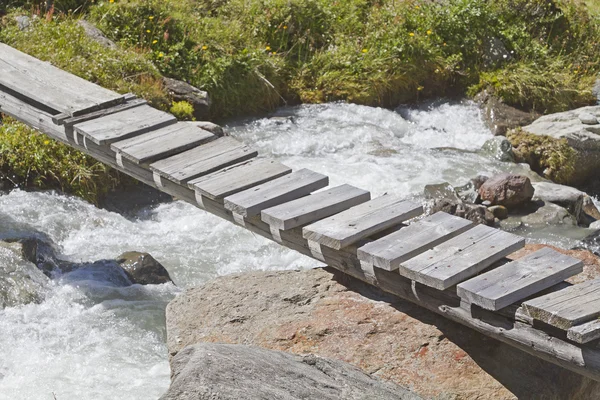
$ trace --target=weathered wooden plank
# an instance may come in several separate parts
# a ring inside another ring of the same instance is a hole
[[[193,180],[188,183],[189,187],[194,189],[199,194],[213,200],[220,200],[235,193],[239,192],[283,176],[292,172],[290,168],[278,162],[265,159],[257,159],[244,162],[221,170],[216,172]]]
[[[563,329],[567,329],[575,325],[590,321],[600,316],[600,279],[597,279],[585,282],[533,299],[526,301],[522,304],[523,310],[526,314],[535,319],[556,327]]]
[[[572,327],[567,331],[567,338],[581,344],[587,343],[600,338],[600,319],[595,319],[595,320],[587,322],[583,324]]]
[[[309,240],[334,249],[340,249],[354,243],[364,238],[422,214],[423,210],[422,206],[411,201],[404,200],[397,196],[385,195],[359,205],[303,228],[303,237]]]
[[[111,143],[129,138],[176,123],[176,118],[170,114],[158,110],[146,105],[144,105],[113,114],[109,115],[74,125],[74,130],[95,143],[101,145],[107,145]]]
[[[523,247],[525,243],[525,239],[516,235],[483,225],[477,225],[471,229],[411,259],[401,262],[399,266],[400,274],[420,283],[442,290],[449,288],[475,275],[511,253]]]
[[[111,107],[102,109],[78,116],[66,118],[61,118],[59,115],[53,116],[53,122],[58,125],[63,125],[67,127],[71,127],[76,124],[88,121],[94,119],[113,114],[129,109],[148,104],[146,100],[136,98]]]
[[[357,254],[359,260],[389,271],[397,270],[400,264],[437,245],[460,234],[474,226],[471,221],[442,212],[438,212],[373,242],[367,244],[358,249]]]
[[[534,294],[582,271],[583,267],[582,261],[562,254],[550,248],[543,248],[518,260],[508,263],[462,283],[457,286],[457,293],[463,300],[489,310],[498,310]]]
[[[282,230],[288,230],[300,226],[328,217],[369,200],[370,200],[370,192],[346,184],[326,190],[261,211],[261,219],[275,229]]]
[[[57,68],[46,62],[41,61],[0,42],[0,83],[22,95],[55,110],[59,113],[66,113],[72,116],[99,108],[117,104],[123,102],[123,95],[106,89]]]
[[[303,169],[277,179],[225,198],[225,208],[230,210],[236,214],[246,217],[253,217],[259,215],[262,210],[308,195],[312,192],[327,186],[329,181],[327,176],[312,171],[307,169]]]
[[[185,151],[216,139],[218,138],[211,133],[191,124],[183,122],[178,123],[128,139],[111,144],[111,149],[116,152],[138,164],[153,162]]]
[[[150,168],[159,175],[180,184],[184,184],[193,179],[198,178],[227,167],[256,157],[259,153],[231,137],[222,137],[206,144],[187,151],[182,153],[156,162],[151,164]]]

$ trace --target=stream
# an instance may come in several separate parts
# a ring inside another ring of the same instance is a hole
[[[18,234],[45,234],[57,244],[61,257],[73,262],[87,262],[114,258],[126,251],[136,250],[150,253],[167,268],[177,286],[171,284],[119,287],[111,271],[89,270],[67,273],[39,287],[41,302],[0,309],[0,399],[66,400],[71,399],[157,399],[168,388],[170,375],[166,345],[164,311],[168,302],[185,288],[197,286],[217,276],[252,270],[277,270],[315,267],[318,263],[179,200],[140,210],[134,215],[127,217],[95,207],[79,199],[50,192],[28,192],[16,190],[0,196],[0,238]],[[502,162],[477,151],[492,135],[482,122],[479,108],[472,102],[449,103],[441,101],[414,108],[391,110],[339,103],[281,108],[270,117],[231,122],[227,128],[231,135],[258,149],[260,156],[275,158],[295,169],[308,168],[329,176],[331,186],[347,183],[370,190],[375,197],[387,192],[421,200],[425,184],[448,182],[454,185],[464,184],[475,175],[503,172],[528,173],[528,167]],[[538,231],[521,233],[537,240],[569,247],[577,243],[577,235]],[[0,251],[0,268],[15,262],[9,253]]]

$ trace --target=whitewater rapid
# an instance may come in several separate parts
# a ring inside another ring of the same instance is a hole
[[[133,250],[149,252],[166,267],[176,284],[118,287],[113,284],[109,273],[90,271],[69,274],[48,283],[41,303],[10,307],[0,311],[0,400],[37,399],[157,399],[169,386],[169,366],[165,343],[164,310],[167,303],[183,289],[199,285],[216,276],[251,270],[273,270],[315,267],[318,263],[180,201],[145,209],[130,217],[99,209],[79,199],[52,193],[15,191],[0,196],[0,215],[7,216],[0,232],[20,230],[45,233],[57,244],[62,257],[75,262],[88,262],[114,258],[123,252]],[[456,103],[438,102],[416,109],[402,108],[395,111],[347,104],[310,105],[280,109],[271,117],[233,122],[226,128],[233,136],[258,149],[261,157],[275,158],[294,168],[308,168],[329,175],[331,185],[349,183],[377,194],[394,193],[410,198],[420,198],[424,185],[446,181],[458,186],[481,172],[488,175],[503,171],[527,172],[523,166],[498,161],[476,152],[492,136],[481,120],[479,108],[471,102]]]

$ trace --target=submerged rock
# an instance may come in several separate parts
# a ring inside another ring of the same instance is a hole
[[[481,150],[485,154],[500,161],[509,162],[514,162],[515,158],[510,141],[504,137],[500,136],[495,137],[487,140],[483,145]]]
[[[250,345],[299,354],[309,353],[350,363],[367,373],[409,388],[425,398],[473,400],[486,399],[505,400],[517,398],[530,398],[533,392],[537,398],[548,400],[576,398],[580,400],[595,399],[600,387],[600,383],[549,363],[451,321],[335,270],[318,268],[304,271],[256,272],[219,277],[200,288],[190,289],[173,300],[167,307],[167,345],[171,355],[176,355],[188,346],[203,342],[215,342]],[[173,365],[173,371],[179,371],[181,367]]]
[[[483,201],[489,200],[492,205],[501,205],[507,207],[508,209],[517,208],[529,202],[532,198],[534,193],[534,189],[529,178],[521,175],[503,173],[490,178],[479,188],[479,192],[480,196]]]
[[[149,253],[137,252],[133,251],[121,254],[117,259],[117,262],[129,278],[132,283],[142,284],[142,285],[167,283],[172,281],[167,270],[155,259]]]
[[[226,344],[202,343],[184,348],[172,360],[172,383],[167,393],[159,399],[164,400],[204,399],[223,400],[283,399],[288,400],[314,399],[325,400],[418,400],[420,397],[397,385],[368,376],[357,368],[341,361],[333,360],[311,355],[302,356],[250,346]]]

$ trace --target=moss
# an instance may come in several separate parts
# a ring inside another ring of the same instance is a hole
[[[66,193],[76,195],[96,204],[103,195],[118,185],[130,183],[132,179],[118,172],[69,146],[50,139],[46,136],[10,118],[5,118],[0,128],[0,180],[8,181],[14,186],[22,188],[58,189]]]
[[[566,139],[556,139],[549,136],[537,135],[529,133],[519,128],[508,133],[507,138],[511,142],[515,156],[517,162],[523,162],[529,164],[533,170],[552,181],[564,184],[569,184],[572,179],[575,172],[575,166],[577,158],[577,152],[567,144]]]
[[[178,102],[173,102],[169,112],[180,120],[187,120],[185,121],[193,120],[194,107],[190,103],[186,101],[182,101]]]

